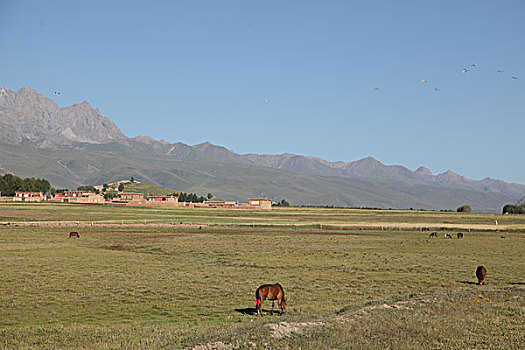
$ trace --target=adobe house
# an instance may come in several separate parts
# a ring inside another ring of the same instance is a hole
[[[256,209],[260,209],[271,210],[272,206],[272,200],[266,199],[249,199],[249,203],[248,203],[250,207],[255,207]]]
[[[103,195],[92,192],[74,191],[67,191],[63,194],[56,194],[53,200],[57,202],[72,203],[104,203],[105,201]]]
[[[144,203],[144,194],[142,193],[123,192],[118,194],[118,197],[114,198],[112,202],[115,203],[121,203],[133,205],[140,205]]]
[[[234,201],[221,201],[215,200],[217,201],[205,201],[202,203],[195,203],[195,207],[208,208],[234,208],[234,210],[237,206],[237,203]]]
[[[178,202],[178,197],[170,196],[147,196],[147,201],[150,202]]]
[[[13,197],[13,201],[17,201],[36,202],[40,202],[45,200],[45,198],[42,192],[38,192],[20,191],[16,191],[15,193],[15,197]]]
[[[173,196],[148,196],[146,201],[144,204],[148,206],[152,206],[171,207],[175,207],[179,205],[178,198],[179,197]]]

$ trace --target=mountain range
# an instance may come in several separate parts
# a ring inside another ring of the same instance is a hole
[[[193,146],[156,140],[148,136],[128,137],[111,121],[85,101],[62,109],[52,100],[30,88],[21,88],[16,92],[7,88],[0,88],[0,174],[10,172],[22,177],[40,177],[48,179],[55,187],[74,187],[87,184],[100,184],[134,176],[137,180],[161,185],[186,192],[211,193],[224,199],[245,201],[249,197],[264,197],[276,200],[285,199],[295,205],[326,205],[356,207],[450,209],[469,203],[475,210],[500,212],[503,205],[518,202],[525,194],[525,185],[510,183],[494,179],[472,180],[450,171],[435,175],[423,166],[414,171],[399,165],[385,165],[371,157],[349,162],[330,162],[319,158],[285,153],[277,155],[241,154],[207,142]]]

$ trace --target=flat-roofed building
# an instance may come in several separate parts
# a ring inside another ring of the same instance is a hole
[[[249,203],[248,203],[250,207],[254,207],[262,209],[271,210],[272,206],[272,200],[266,199],[249,199]]]
[[[220,201],[217,200],[213,201],[205,201],[201,203],[195,203],[195,207],[208,208],[237,208],[237,203],[234,201]]]
[[[18,191],[16,193],[15,191],[15,196],[13,197],[13,201],[37,202],[40,202],[46,200],[42,192],[19,191]]]
[[[164,207],[174,207],[179,206],[178,197],[174,196],[147,196],[146,200],[143,204],[149,206]]]
[[[136,205],[140,205],[144,204],[145,200],[144,199],[144,194],[142,193],[122,192],[123,193],[119,193],[117,197],[112,200],[112,203],[119,204]]]
[[[56,202],[71,203],[84,203],[88,204],[91,203],[95,203],[104,204],[105,200],[103,195],[92,192],[74,191],[67,191],[63,194],[57,193],[52,201]]]

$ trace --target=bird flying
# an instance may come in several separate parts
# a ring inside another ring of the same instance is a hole
[[[54,93],[55,95],[59,95],[62,93],[55,91]]]
[[[473,63],[471,64],[470,65],[470,66],[475,67],[477,65]]]
[[[441,90],[438,88],[434,88],[435,91],[438,92]]]
[[[514,80],[517,80],[517,77],[516,76],[512,76],[513,81]]]
[[[462,72],[465,73],[469,71],[468,69],[462,69]]]
[[[374,91],[378,91],[378,87],[374,87],[373,89]]]
[[[501,73],[505,72],[503,71],[505,70],[499,70],[496,72]]]
[[[264,99],[265,104],[266,103],[269,103],[269,99]]]
[[[427,80],[424,79],[420,81],[423,83],[427,83]]]

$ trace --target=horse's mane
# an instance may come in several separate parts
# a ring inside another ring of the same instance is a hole
[[[282,286],[278,283],[275,283],[275,285],[279,287],[282,292],[283,298],[284,299],[286,300],[284,290]]]

